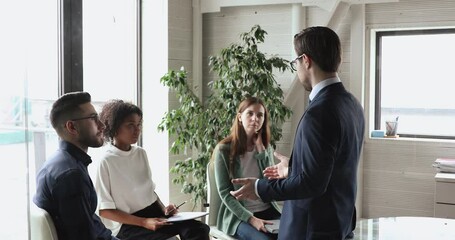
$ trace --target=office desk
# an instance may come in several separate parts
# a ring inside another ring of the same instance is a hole
[[[385,217],[387,218],[364,219],[358,221],[356,227],[354,240],[358,240],[455,240],[455,219],[436,218],[428,217]]]
[[[455,173],[444,173],[440,172],[435,175],[435,202],[434,215],[435,217],[455,219]]]

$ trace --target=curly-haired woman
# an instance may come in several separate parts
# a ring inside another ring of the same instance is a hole
[[[99,213],[105,224],[119,238],[123,240],[144,239],[148,240],[155,239],[165,239],[177,235],[182,239],[201,240],[209,239],[209,226],[197,220],[191,220],[169,223],[164,216],[171,212],[176,213],[176,206],[171,204],[165,208],[155,191],[155,184],[152,179],[152,174],[145,149],[136,145],[142,130],[142,111],[137,105],[119,100],[111,100],[104,105],[100,113],[100,119],[106,126],[103,134],[109,144],[105,153],[100,162],[96,179],[96,188],[99,201]]]

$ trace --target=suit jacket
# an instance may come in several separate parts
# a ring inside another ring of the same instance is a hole
[[[364,137],[364,112],[360,104],[353,95],[345,90],[344,85],[340,82],[324,87],[314,98],[303,115],[297,127],[293,149],[289,163],[290,167],[288,177],[284,179],[274,180],[260,179],[257,184],[258,193],[263,201],[285,200],[280,224],[279,239],[286,240],[298,239],[303,240],[333,240],[343,240],[355,227],[356,217],[355,206],[357,183],[356,175]]]

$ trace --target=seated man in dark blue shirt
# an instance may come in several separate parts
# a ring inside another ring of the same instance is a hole
[[[54,222],[59,239],[66,240],[107,240],[118,239],[110,235],[111,231],[106,228],[95,213],[97,205],[97,196],[87,170],[87,166],[93,161],[87,153],[88,147],[99,147],[103,145],[103,139],[102,132],[105,127],[103,123],[99,121],[98,115],[92,103],[90,94],[85,92],[76,92],[63,95],[53,104],[50,115],[51,124],[61,139],[60,146],[57,152],[47,160],[37,175],[37,192],[33,199],[35,204],[49,212]]]

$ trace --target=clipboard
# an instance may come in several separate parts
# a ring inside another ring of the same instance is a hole
[[[200,218],[209,214],[208,212],[179,212],[174,215],[168,218],[167,219],[168,222],[176,222],[188,220],[193,219]]]

